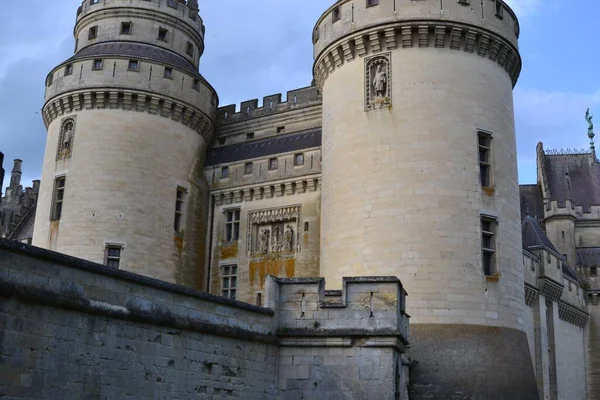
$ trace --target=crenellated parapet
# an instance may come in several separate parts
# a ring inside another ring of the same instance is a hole
[[[577,213],[574,205],[571,200],[565,200],[564,202],[552,201],[545,203],[545,219],[547,220],[555,218],[569,218],[575,220],[577,219]]]
[[[217,125],[220,126],[232,124],[270,115],[274,115],[297,109],[308,107],[321,104],[322,100],[318,89],[315,85],[287,92],[287,101],[282,102],[282,94],[277,94],[264,97],[262,105],[259,107],[258,99],[248,100],[241,103],[238,111],[235,104],[217,108]]]
[[[317,84],[320,88],[329,75],[345,64],[370,55],[387,51],[406,50],[412,48],[446,48],[478,55],[496,63],[508,73],[514,85],[518,78],[521,68],[521,60],[517,45],[519,30],[518,20],[510,8],[503,1],[465,2],[441,2],[437,0],[382,0],[376,5],[369,5],[361,0],[347,0],[338,2],[324,13],[316,25],[313,35],[315,54],[314,74]]]

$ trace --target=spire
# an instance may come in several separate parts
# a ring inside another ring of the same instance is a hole
[[[15,188],[19,186],[21,182],[21,176],[22,172],[21,170],[22,160],[18,159],[14,159],[14,166],[12,172],[11,170],[11,175],[10,188]]]

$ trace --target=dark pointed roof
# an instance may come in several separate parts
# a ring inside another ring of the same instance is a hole
[[[255,158],[311,148],[321,147],[321,128],[316,128],[310,130],[271,137],[215,148],[208,151],[205,166],[211,166]]]

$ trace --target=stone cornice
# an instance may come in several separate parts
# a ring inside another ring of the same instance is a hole
[[[526,304],[530,307],[534,305],[537,300],[538,296],[539,296],[540,290],[526,283],[525,284],[525,298]]]
[[[538,280],[542,295],[545,297],[546,301],[557,302],[561,298],[564,287],[564,285],[558,283],[547,277],[540,277]]]
[[[256,200],[269,199],[276,197],[288,196],[310,192],[315,192],[319,190],[321,185],[321,177],[319,176],[300,177],[282,182],[266,182],[248,187],[213,191],[211,193],[215,206],[219,206],[245,202]]]
[[[214,122],[204,113],[197,108],[172,98],[154,93],[137,90],[110,88],[94,88],[85,90],[64,93],[47,101],[42,110],[43,117],[46,128],[56,119],[62,116],[80,111],[88,111],[96,109],[118,109],[135,112],[146,112],[152,115],[159,115],[181,123],[199,133],[207,144],[211,142],[214,132]]]
[[[589,315],[588,313],[573,306],[562,301],[558,302],[558,311],[560,319],[582,328],[585,327],[589,319]]]
[[[376,54],[386,51],[416,47],[424,47],[447,48],[468,53],[475,53],[481,57],[486,57],[500,66],[508,73],[514,86],[518,79],[521,70],[522,62],[518,50],[508,41],[497,34],[477,26],[461,23],[436,20],[413,20],[384,24],[372,27],[350,34],[333,43],[322,51],[316,59],[313,69],[314,76],[318,87],[322,90],[324,83],[329,75],[346,63],[371,54]]]

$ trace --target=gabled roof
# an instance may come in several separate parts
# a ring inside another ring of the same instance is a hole
[[[321,128],[316,128],[310,130],[260,139],[232,145],[214,148],[208,151],[205,166],[211,166],[267,156],[317,147],[321,147]]]

